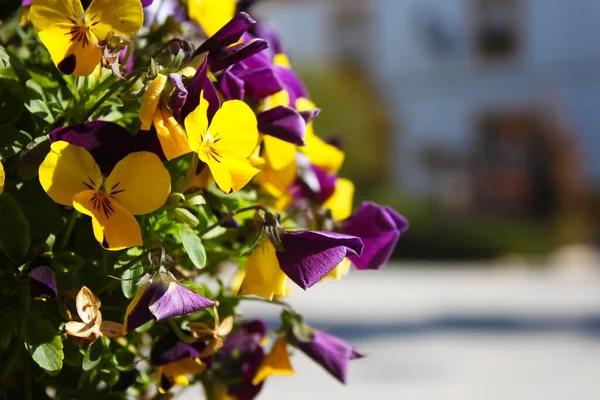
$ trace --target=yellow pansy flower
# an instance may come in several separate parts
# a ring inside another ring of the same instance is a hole
[[[276,249],[266,234],[263,235],[257,247],[246,260],[244,267],[244,271],[243,280],[240,286],[239,293],[242,295],[256,295],[267,299],[272,300],[274,296],[281,297],[287,295],[287,276],[282,270],[276,255]]]
[[[165,203],[170,193],[171,185],[170,175],[158,157],[151,152],[139,152],[131,153],[118,162],[108,177],[104,177],[94,159],[85,149],[62,141],[58,141],[51,144],[51,150],[39,167],[39,177],[42,187],[55,202],[68,206],[72,206],[78,211],[91,217],[95,239],[109,250],[118,250],[143,244],[140,228],[134,215],[141,215],[153,212]]]
[[[252,385],[258,385],[268,377],[276,375],[285,376],[296,375],[291,365],[287,349],[287,340],[282,336],[276,341],[271,350],[263,360],[260,365],[252,381]]]
[[[259,170],[251,165],[248,159],[257,145],[258,139],[257,121],[254,113],[246,103],[238,100],[225,101],[209,123],[207,113],[209,104],[201,92],[199,106],[185,118],[184,123],[190,145],[193,151],[197,153],[200,161],[206,163],[218,187],[225,193],[235,192],[244,187]]]
[[[165,394],[174,386],[180,385],[185,386],[189,386],[189,381],[186,375],[197,375],[203,373],[208,366],[199,359],[195,360],[189,358],[186,358],[161,366],[157,369],[159,382],[158,389],[161,394]]]
[[[199,24],[208,38],[213,35],[235,16],[236,4],[236,0],[188,0],[188,11],[191,20]]]
[[[98,43],[104,41],[109,33],[129,37],[134,36],[142,26],[144,18],[141,2],[137,0],[93,0],[85,11],[80,0],[33,0],[29,15],[32,23],[39,32],[39,37],[47,48],[57,68],[65,74],[83,76],[90,75],[101,60],[102,50]]]

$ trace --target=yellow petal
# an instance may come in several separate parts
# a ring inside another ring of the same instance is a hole
[[[228,389],[226,385],[218,383],[215,383],[213,386],[214,396],[215,400],[237,400],[236,396],[231,395],[228,393]]]
[[[167,82],[167,75],[158,74],[155,79],[151,82],[143,96],[139,114],[140,121],[142,121],[141,130],[149,130],[152,124],[157,107],[163,90]]]
[[[277,138],[267,135],[265,135],[263,139],[264,151],[263,155],[272,168],[276,170],[280,170],[286,168],[291,164],[295,164],[296,158],[296,147],[295,145]]]
[[[307,125],[305,139],[306,146],[297,148],[308,157],[313,164],[331,173],[337,173],[340,169],[344,161],[344,152],[336,147],[325,142],[315,134],[313,122],[311,122]],[[304,111],[316,108],[316,105],[311,100],[304,98],[298,98],[296,101],[296,109],[299,111]]]
[[[288,69],[292,69],[291,64],[287,55],[282,53],[279,53],[274,56],[273,61],[274,64],[280,66],[284,67]]]
[[[200,96],[200,100],[199,105],[185,118],[184,124],[190,146],[195,152],[199,153],[200,151],[201,145],[204,141],[205,136],[208,129],[209,122],[208,121],[207,112],[209,104],[207,100],[203,96],[203,91]]]
[[[217,159],[212,158],[208,159],[201,155],[200,158],[202,161],[206,162],[216,183],[224,193],[233,193],[238,191],[244,187],[260,170],[252,166],[248,159],[241,157],[236,154],[226,152],[218,155]]]
[[[187,137],[183,129],[175,119],[167,108],[159,106],[154,115],[154,126],[157,132],[157,135],[166,158],[169,160],[176,158],[182,155],[190,153],[192,149],[189,144]]]
[[[295,375],[290,362],[287,350],[287,340],[282,336],[276,341],[268,355],[262,361],[252,381],[252,385],[258,385],[268,377],[275,375],[286,376]]]
[[[91,155],[83,148],[75,146],[63,141],[58,141],[51,144],[51,150],[40,166],[39,171],[39,179],[41,184],[44,189],[53,200],[58,203],[69,206],[73,205],[73,196],[78,193],[90,189],[98,189],[102,182],[102,176],[99,168]]]
[[[351,263],[349,259],[348,258],[344,258],[339,264],[324,277],[320,280],[322,281],[328,278],[332,278],[336,280],[340,280],[344,275],[348,274],[349,271],[351,267]]]
[[[273,169],[268,162],[264,167],[260,174],[257,176],[259,184],[264,191],[277,199],[290,198],[288,189],[295,179],[297,171],[297,167],[295,163],[288,164],[285,168],[279,170]],[[286,200],[281,203],[281,207],[278,207],[279,210],[284,209],[290,201]]]
[[[224,151],[233,153],[245,158],[249,157],[257,145],[259,136],[258,134],[257,121],[255,114],[247,104],[239,100],[231,100],[223,103],[221,107],[215,114],[209,126],[208,130],[214,141],[212,146],[220,153]]]
[[[245,276],[240,289],[240,294],[245,295],[256,295],[271,300],[274,295],[283,297],[286,293],[287,277],[280,268],[276,254],[275,248],[266,235],[263,235],[258,246],[248,258],[245,263]]]
[[[345,219],[351,216],[354,193],[354,185],[350,180],[343,178],[338,178],[335,185],[334,193],[327,199],[323,205],[326,208],[331,210],[334,219],[340,221]]]
[[[84,12],[82,5],[80,0],[33,0],[30,10],[30,18],[32,23],[39,32],[55,24],[68,23],[74,24],[82,21]]]
[[[105,183],[107,194],[132,214],[139,215],[150,213],[161,207],[166,201],[170,193],[171,187],[171,181],[170,174],[158,157],[153,153],[143,151],[130,154],[117,163]]]
[[[4,188],[5,176],[4,169],[2,163],[0,163],[0,194],[3,192]]]
[[[159,381],[159,391],[163,394],[167,392],[171,387],[178,385],[186,386],[189,385],[189,381],[185,375],[197,375],[203,373],[206,369],[206,365],[200,361],[196,361],[188,358],[185,358],[178,361],[159,367],[158,371]]]
[[[119,250],[135,246],[142,246],[143,242],[139,225],[134,216],[116,201],[112,200],[106,195],[100,196],[94,191],[88,190],[77,194],[73,198],[73,206],[81,213],[91,216],[94,235],[97,241],[101,243],[103,247],[109,250]]]
[[[290,103],[289,93],[284,88],[282,90],[274,94],[269,96],[262,100],[261,106],[259,108],[260,111],[264,111],[280,106],[288,107]]]
[[[54,63],[61,72],[68,75],[85,76],[91,75],[100,61],[102,52],[100,47],[93,43],[96,39],[96,37],[88,33],[84,25],[66,24],[55,24],[39,32],[39,37],[48,50]]]
[[[234,17],[236,5],[236,0],[188,0],[188,9],[190,18],[201,26],[208,38],[215,33]]]
[[[118,35],[129,37],[133,37],[139,30],[143,24],[144,20],[144,15],[141,1],[137,0],[92,0],[86,11],[86,15],[90,28],[100,41],[105,39],[109,31],[111,31]]]

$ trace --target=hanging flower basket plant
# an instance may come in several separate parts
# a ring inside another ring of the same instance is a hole
[[[319,113],[273,32],[250,16],[249,1],[219,0],[141,0],[26,0],[0,27],[0,398],[145,398],[176,391],[179,385],[202,384],[208,399],[253,399],[271,375],[294,375],[289,353],[302,351],[340,382],[346,383],[348,361],[364,356],[349,344],[328,333],[308,326],[285,298],[295,285],[306,291],[328,278],[339,279],[354,266],[356,271],[378,269],[387,262],[398,239],[408,226],[407,221],[392,209],[367,202],[352,213],[353,183],[337,175],[345,158],[343,149],[316,136],[312,121]],[[259,300],[282,308],[277,327],[244,318],[238,307],[242,302]]]

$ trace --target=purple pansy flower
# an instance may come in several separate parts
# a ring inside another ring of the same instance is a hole
[[[349,235],[354,235],[360,237],[364,244],[364,249],[363,253],[360,257],[354,256],[349,257],[353,264],[360,270],[371,269],[378,269],[388,261],[401,235],[408,229],[409,225],[407,219],[389,207],[383,207],[371,202],[363,202],[358,210],[349,218],[344,221],[342,225],[342,232]]]
[[[141,286],[137,294],[127,308],[124,326],[124,331],[128,333],[151,320],[160,321],[171,317],[183,315],[215,305],[215,302],[193,292],[177,282],[175,278],[168,272],[161,268],[161,270]]]
[[[252,320],[242,323],[238,332],[231,333],[227,338],[219,353],[220,360],[223,365],[222,371],[227,379],[236,379],[238,383],[227,385],[227,393],[239,400],[252,400],[257,396],[262,388],[264,382],[261,382],[257,385],[253,385],[252,381],[257,371],[265,356],[265,352],[259,343],[265,338],[267,331],[267,327],[263,320]]]
[[[307,231],[285,232],[279,235],[284,249],[276,253],[280,267],[289,278],[302,288],[306,290],[318,282],[325,276],[347,256],[360,256],[363,249],[363,244],[360,238],[353,236],[338,233],[306,230]]]
[[[341,339],[337,337],[322,331],[314,331],[310,342],[297,341],[296,346],[314,361],[319,364],[333,376],[341,382],[346,384],[348,361],[364,357],[364,355],[360,353],[350,345]]]
[[[57,286],[53,270],[50,265],[50,261],[46,257],[37,256],[35,260],[31,264],[30,270],[28,274],[30,294],[32,298],[54,298],[57,294]]]
[[[266,49],[269,45],[265,40],[258,38],[252,38],[248,35],[239,43],[237,43],[244,35],[256,22],[246,12],[240,12],[233,17],[229,22],[213,35],[204,42],[193,54],[194,57],[198,55],[206,52],[211,71],[214,73],[222,70],[232,65]]]

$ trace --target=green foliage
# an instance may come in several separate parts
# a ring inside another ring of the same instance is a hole
[[[195,232],[190,229],[187,225],[180,225],[179,237],[190,259],[196,268],[203,269],[206,265],[206,253],[203,245],[200,239]]]
[[[27,254],[31,244],[29,224],[17,202],[7,193],[3,193],[0,197],[0,248],[9,259],[16,263],[21,263]]]
[[[38,316],[38,318],[30,318],[25,321],[23,327],[23,337],[25,346],[30,353],[34,361],[47,373],[52,376],[58,375],[62,369],[64,356],[63,349],[63,344],[59,332],[48,322]]]

